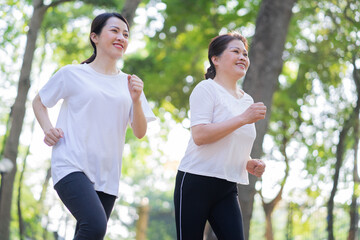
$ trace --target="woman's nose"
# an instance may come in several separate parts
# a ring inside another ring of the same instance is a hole
[[[117,35],[117,39],[123,41],[125,40],[125,38],[122,33],[121,33]]]
[[[239,58],[242,60],[246,60],[248,58],[243,54],[239,54]]]

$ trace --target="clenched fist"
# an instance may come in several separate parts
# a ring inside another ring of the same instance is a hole
[[[143,82],[140,78],[135,75],[128,75],[128,86],[129,92],[133,102],[135,102],[139,100],[142,92],[143,90]]]
[[[241,114],[241,116],[247,125],[248,124],[249,124],[257,122],[257,121],[265,118],[266,112],[266,106],[261,102],[256,102],[258,103],[253,103],[250,107]]]
[[[261,177],[265,170],[266,165],[265,164],[261,159],[250,159],[247,163],[247,164],[246,168],[248,172],[257,177]]]
[[[61,139],[59,138],[63,138],[64,134],[62,130],[63,129],[57,128],[50,128],[50,129],[44,132],[45,136],[44,138],[44,142],[49,146],[53,146]]]

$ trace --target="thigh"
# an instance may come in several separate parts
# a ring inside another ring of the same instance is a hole
[[[210,224],[219,240],[234,240],[232,239],[244,240],[242,217],[239,202],[238,202],[236,186],[235,185],[235,189],[228,194],[220,201],[213,207],[209,219]]]
[[[97,192],[97,196],[98,195],[103,207],[106,214],[107,220],[108,220],[113,209],[114,204],[116,199],[116,196],[104,193],[105,192]]]
[[[177,233],[177,240],[203,240],[203,234],[207,218],[208,218],[210,209],[206,195],[206,190],[204,191],[206,187],[202,179],[195,175],[182,172],[179,171],[176,180],[174,196],[175,212],[175,217]]]
[[[64,204],[69,210],[76,219],[80,225],[85,222],[91,224],[102,224],[107,221],[106,214],[103,207],[101,202],[92,184],[85,174],[81,172],[74,172],[66,176],[62,179],[55,185],[55,189],[57,192],[61,200]]]

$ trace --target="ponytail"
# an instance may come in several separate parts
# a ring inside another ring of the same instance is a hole
[[[94,61],[96,57],[96,51],[94,51],[94,52],[91,57],[90,57],[82,62],[80,63],[83,64],[88,64]]]
[[[205,79],[210,79],[208,78],[214,79],[214,78],[216,74],[216,70],[212,62],[211,61],[211,65],[207,70],[207,71],[205,75]]]

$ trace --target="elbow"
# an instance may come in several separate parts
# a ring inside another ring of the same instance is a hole
[[[141,139],[146,135],[147,129],[147,123],[145,118],[144,117],[143,121],[134,121],[131,125],[131,126],[133,130],[133,134],[134,134],[136,138]]]
[[[141,139],[145,137],[146,133],[146,129],[143,131],[135,131],[133,132],[136,138]]]
[[[32,103],[32,107],[34,111],[40,106],[44,106],[43,105],[41,101],[40,96],[37,94],[33,100]]]
[[[207,144],[206,134],[203,133],[207,131],[203,128],[203,125],[199,125],[191,128],[191,133],[193,142],[198,146],[200,146],[206,144]]]
[[[37,95],[36,95],[32,102],[32,106],[34,109],[38,101],[39,96]]]
[[[200,137],[198,136],[195,137],[194,135],[192,138],[194,142],[197,146],[200,146],[205,144],[204,140]]]
[[[135,135],[138,139],[142,139],[146,134],[138,134],[136,135]]]

